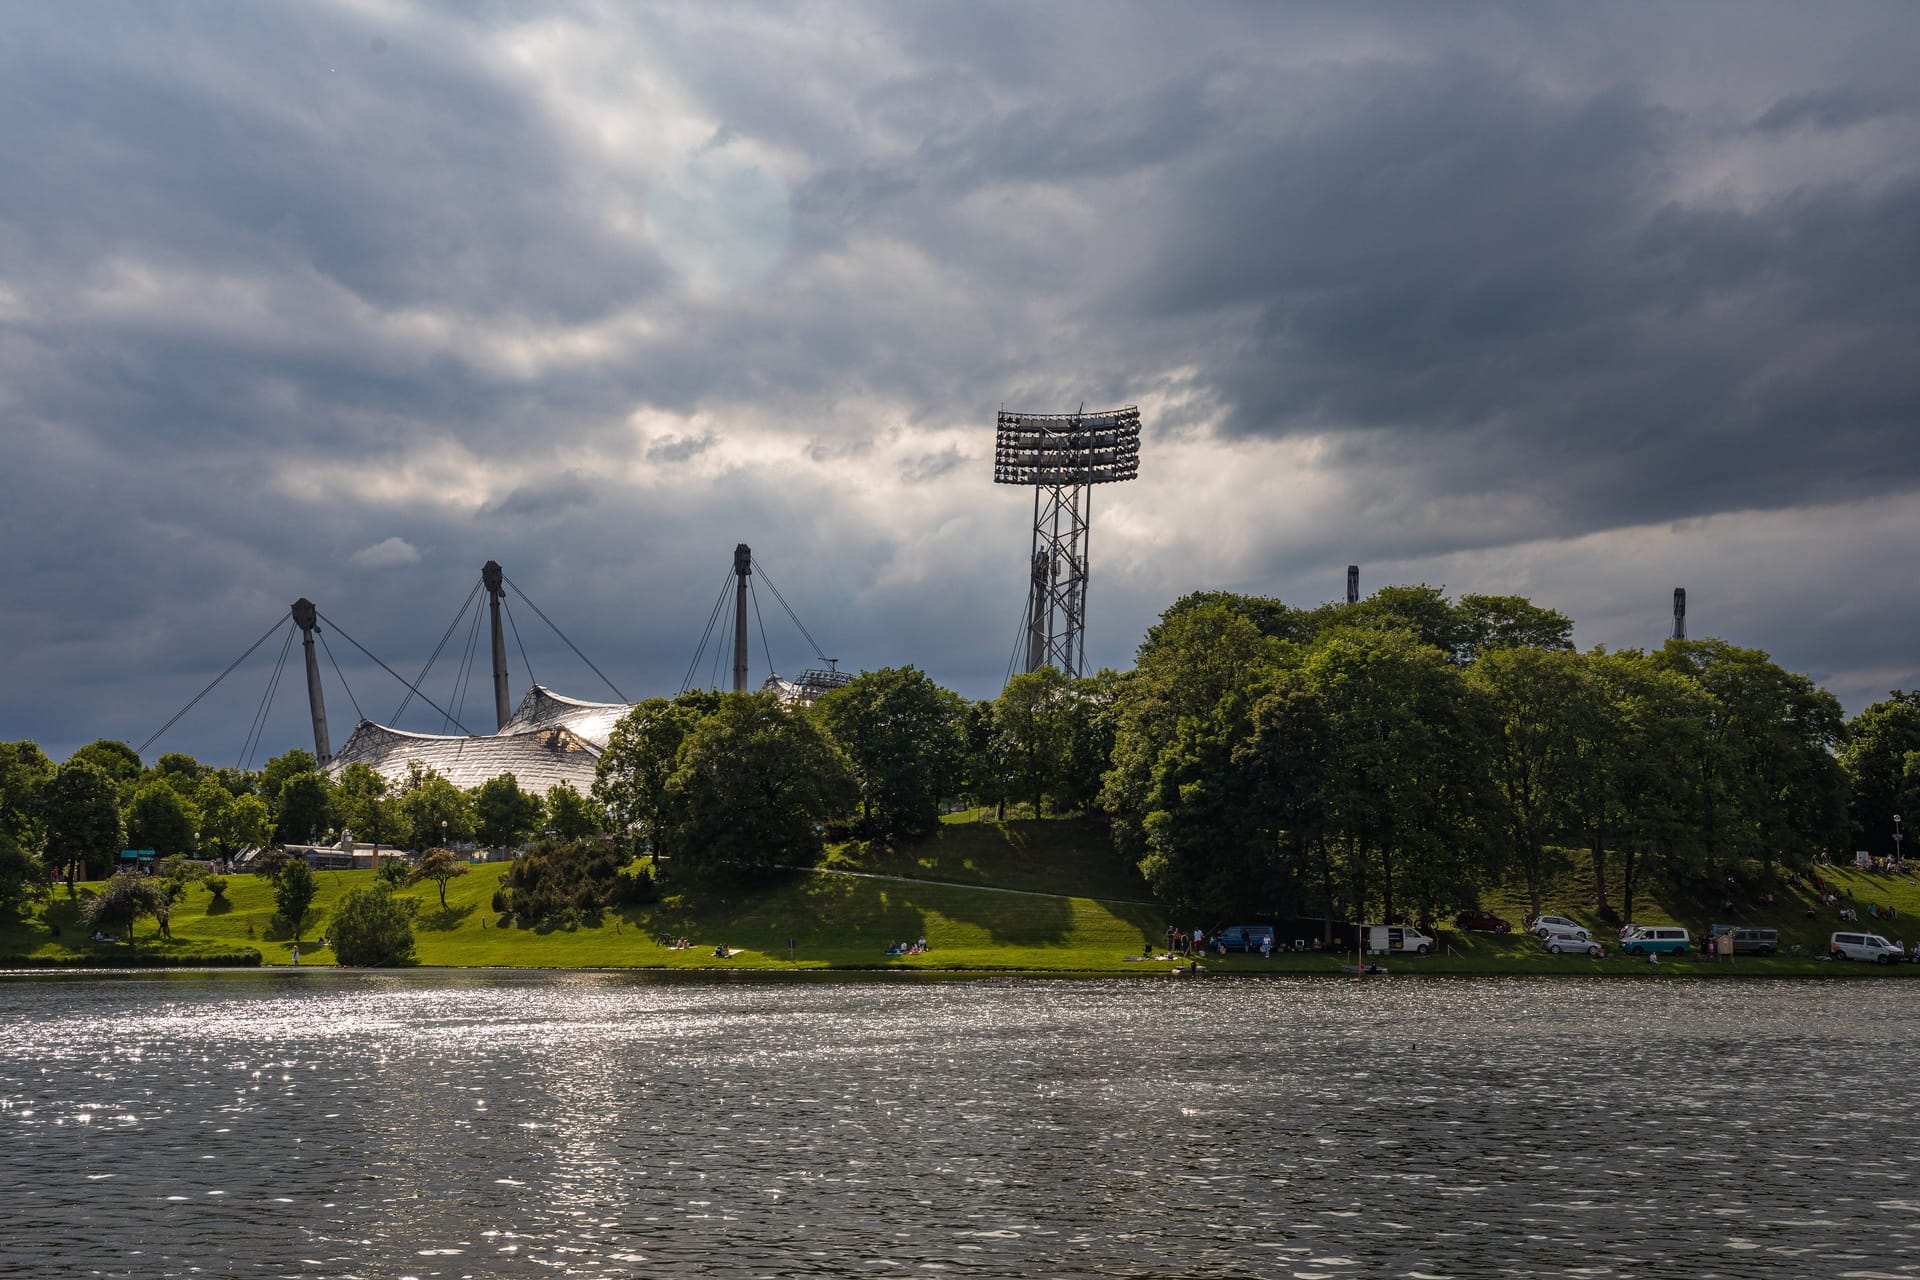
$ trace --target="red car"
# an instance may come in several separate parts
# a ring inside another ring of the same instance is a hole
[[[1492,914],[1479,911],[1467,911],[1459,914],[1455,920],[1455,926],[1461,930],[1500,933],[1510,933],[1512,926],[1508,921]]]

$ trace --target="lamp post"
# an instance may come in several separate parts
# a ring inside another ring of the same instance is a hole
[[[1894,829],[1893,838],[1895,845],[1895,864],[1901,863],[1901,843],[1903,838],[1901,830],[1901,815],[1893,815]]]

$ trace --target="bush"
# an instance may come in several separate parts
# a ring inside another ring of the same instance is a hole
[[[219,876],[208,876],[205,881],[205,885],[213,901],[223,901],[229,883],[227,878]]]
[[[348,891],[335,908],[331,929],[331,943],[336,958],[343,964],[358,966],[387,966],[410,962],[416,953],[412,921],[418,902],[396,897],[390,884],[377,882],[372,885]]]
[[[624,868],[631,859],[622,845],[597,840],[551,841],[538,842],[512,864],[506,877],[504,897],[495,895],[495,909],[511,914],[522,927],[552,926],[578,920],[605,908],[630,905],[657,899],[651,874],[642,867],[630,873]]]

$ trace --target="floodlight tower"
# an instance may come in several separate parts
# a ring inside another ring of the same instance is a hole
[[[1686,621],[1686,592],[1684,588],[1675,588],[1673,595],[1673,621],[1672,640],[1687,640]]]
[[[1350,605],[1358,603],[1360,598],[1359,589],[1359,565],[1349,565],[1347,569],[1346,590],[1346,603]]]
[[[1092,485],[1129,481],[1138,475],[1140,417],[1136,406],[1093,413],[1039,414],[998,413],[994,482],[1034,487],[1035,496],[1026,621],[1026,672],[1051,664],[1073,678],[1083,673]]]

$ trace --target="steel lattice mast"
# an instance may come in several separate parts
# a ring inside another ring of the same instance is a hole
[[[1137,406],[1117,410],[1046,415],[1002,412],[998,416],[995,467],[995,483],[1033,486],[1035,494],[1028,597],[1024,615],[1026,672],[1051,664],[1074,678],[1084,671],[1086,603],[1090,579],[1089,558],[1092,485],[1129,481],[1137,477],[1140,421]]]

